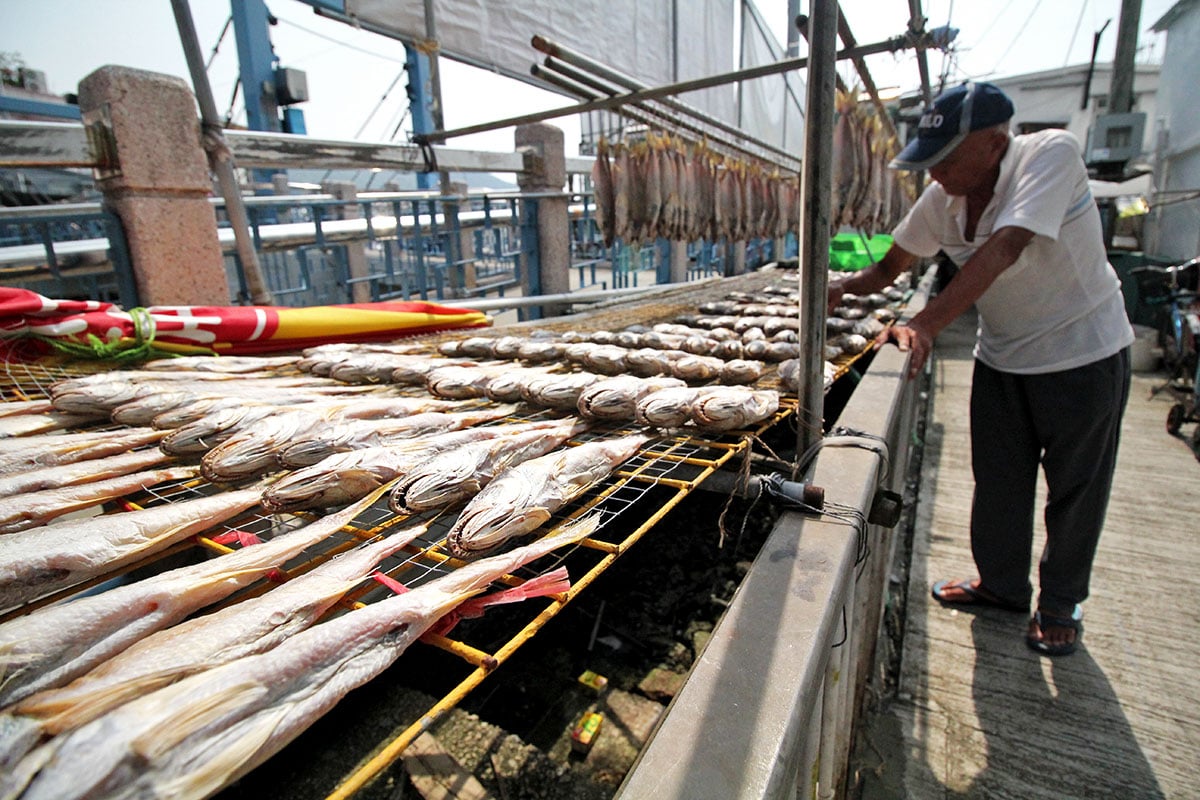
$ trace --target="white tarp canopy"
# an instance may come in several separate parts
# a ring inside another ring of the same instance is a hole
[[[740,66],[751,66],[781,59],[783,50],[767,29],[750,0],[576,0],[431,0],[441,55],[530,82],[530,66],[543,58],[531,45],[531,37],[540,35],[619,71],[650,87],[729,72]],[[794,74],[786,78],[774,76],[746,83],[743,90],[732,84],[680,95],[678,99],[728,124],[739,125],[747,134],[800,154],[802,138],[803,83]],[[345,0],[345,15],[370,28],[416,44],[426,39],[425,3],[390,0]],[[739,11],[744,21],[742,43],[735,42],[734,32]],[[740,44],[742,56],[738,59],[734,47]]]

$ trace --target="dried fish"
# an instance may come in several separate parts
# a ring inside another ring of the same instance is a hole
[[[664,351],[646,347],[628,351],[625,357],[625,361],[630,371],[636,375],[646,377],[671,374],[671,357]]]
[[[106,414],[102,412],[80,413],[66,413],[59,410],[45,413],[14,415],[0,418],[0,439],[35,435],[60,430],[79,427],[106,418]]]
[[[260,579],[268,570],[281,566],[307,549],[332,536],[366,508],[360,504],[264,542],[98,593],[75,599],[71,603],[47,606],[0,624],[0,664],[7,670],[0,691],[0,706],[7,706],[44,690],[61,687],[154,632],[175,624],[192,612],[224,598]],[[67,708],[61,697],[80,697],[79,685],[73,685],[50,698],[44,696],[30,702],[31,707],[63,713]],[[131,689],[135,694],[150,687],[131,686],[118,691],[104,702],[112,702]],[[97,671],[102,675],[114,672],[107,662]],[[142,666],[153,673],[155,666],[148,661]],[[90,675],[83,685],[97,685]],[[89,708],[89,713],[102,710],[102,706]],[[0,745],[0,764],[6,760]]]
[[[225,447],[227,453],[218,457],[210,452],[203,462],[204,472],[215,480],[221,475],[227,480],[247,477],[246,470],[253,464],[269,464],[260,468],[269,470],[271,458],[280,466],[290,469],[312,465],[333,454],[382,445],[392,440],[456,430],[509,416],[517,409],[511,404],[452,412],[429,412],[396,419],[364,421],[330,421],[282,442],[265,440],[254,432],[248,432],[238,454],[233,453],[233,446]]]
[[[140,365],[140,369],[152,371],[160,370],[167,371],[187,370],[220,373],[236,373],[241,374],[257,372],[271,373],[282,368],[294,366],[297,360],[294,356],[263,357],[259,356],[187,356],[149,360]]]
[[[481,398],[485,396],[487,382],[512,367],[490,366],[479,365],[474,367],[458,366],[440,367],[429,372],[426,376],[426,386],[428,391],[436,397],[455,399],[464,399]]]
[[[690,383],[706,382],[715,379],[719,374],[724,365],[724,360],[713,357],[684,354],[670,361],[670,373],[675,377]]]
[[[607,420],[633,420],[638,400],[650,393],[666,388],[686,386],[683,381],[672,377],[657,377],[641,378],[633,376],[619,376],[598,381],[587,387],[580,395],[577,402],[578,411],[584,418]]]
[[[158,446],[164,453],[183,456],[203,454],[232,437],[242,428],[281,414],[279,407],[263,403],[243,402],[239,404],[218,404],[217,410],[195,421],[179,426],[163,437]],[[157,427],[160,419],[156,417],[153,422]]]
[[[25,438],[5,443],[5,453],[0,456],[0,475],[74,463],[125,452],[156,442],[163,437],[164,432],[145,428],[117,432],[109,431],[51,435]]]
[[[521,391],[523,384],[534,378],[546,375],[549,367],[536,368],[530,367],[528,368],[514,368],[489,380],[485,387],[485,393],[488,398],[496,402],[512,403],[522,400]]]
[[[739,386],[704,387],[692,405],[691,416],[697,427],[706,431],[719,432],[742,428],[765,420],[778,410],[779,394],[773,391],[758,391]]]
[[[271,648],[313,624],[355,585],[362,582],[380,564],[425,532],[425,525],[415,525],[376,542],[353,549],[263,594],[172,627],[158,624],[146,630],[145,620],[138,620],[141,635],[129,646],[68,685],[38,692],[13,708],[13,718],[41,734],[62,735],[131,700],[195,673]],[[165,575],[183,590],[165,601],[175,621],[179,619],[180,596],[194,607],[194,594],[206,589],[212,602],[221,575],[229,588],[224,595],[256,578],[273,563],[280,565],[333,534],[375,502],[359,504],[267,543]],[[163,594],[163,588],[133,585],[131,593],[140,602],[148,593],[152,600]],[[181,575],[188,569],[198,575]]]
[[[591,348],[582,354],[582,363],[588,370],[605,375],[620,375],[627,371],[625,357],[628,352],[628,349],[615,345],[599,345]]]
[[[638,401],[635,411],[635,420],[640,424],[660,428],[673,428],[683,426],[691,418],[691,407],[699,393],[700,389],[689,387],[664,389],[650,394]]]
[[[407,647],[457,604],[486,588],[494,579],[589,534],[596,524],[591,518],[519,549],[462,567],[442,578],[297,633],[274,648],[203,671],[126,703],[33,751],[0,782],[0,792],[34,800],[67,800],[104,794],[129,797],[205,798],[272,756],[350,691],[387,669]],[[563,591],[561,581],[552,588]]]
[[[58,517],[136,492],[158,484],[195,477],[199,470],[192,466],[174,466],[108,478],[72,486],[61,487],[0,498],[0,534],[12,533],[45,524]]]
[[[585,388],[601,379],[601,376],[587,372],[562,374],[552,374],[530,380],[522,387],[521,396],[528,402],[542,407],[572,410],[576,408],[579,396]]]
[[[546,341],[530,341],[522,342],[518,350],[517,356],[522,360],[534,363],[542,363],[556,361],[561,358],[565,346],[562,342]]]
[[[720,370],[719,379],[721,383],[734,385],[754,383],[762,377],[766,369],[766,365],[761,361],[738,359],[725,361]]]
[[[460,556],[490,550],[511,538],[533,531],[547,522],[554,512],[598,481],[606,477],[619,465],[634,455],[651,438],[643,433],[610,440],[594,441],[527,461],[501,473],[467,504],[447,535],[447,543],[454,554]]]
[[[262,491],[261,487],[228,492],[129,512],[114,513],[78,520],[64,521],[0,537],[0,608],[7,608],[117,569],[236,516],[257,504]]]
[[[118,476],[157,466],[170,461],[172,457],[156,448],[121,453],[117,455],[58,464],[54,466],[13,472],[0,477],[0,497],[16,496],[20,494],[76,485]]]
[[[446,507],[474,496],[501,472],[526,461],[545,455],[556,449],[571,437],[586,430],[587,425],[576,420],[567,420],[554,427],[547,427],[471,443],[442,452],[414,467],[398,481],[389,494],[389,506],[398,513],[413,514],[432,509]]]
[[[863,352],[869,346],[870,342],[867,338],[859,334],[853,333],[841,334],[828,340],[828,344],[833,347],[837,347],[842,353],[853,355]]]
[[[283,477],[264,491],[262,501],[264,508],[273,511],[334,507],[356,500],[403,474],[421,462],[442,451],[476,441],[503,436],[545,426],[545,421],[504,425],[486,426],[391,441],[383,445],[332,455],[313,465],[299,469]]]

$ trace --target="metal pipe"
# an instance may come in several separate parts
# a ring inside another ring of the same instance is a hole
[[[648,87],[625,74],[608,67],[562,45],[551,41],[539,35],[535,35],[532,40],[532,44],[535,49],[595,75],[617,86],[630,91],[644,90]],[[748,136],[741,130],[671,97],[663,97],[657,101],[673,111],[690,116],[721,131],[753,144],[769,152],[793,161],[800,161],[795,155],[761,140]]]
[[[625,93],[609,98],[604,98],[567,107],[526,114],[495,121],[450,130],[438,131],[422,137],[414,137],[414,141],[434,142],[497,129],[533,123],[570,115],[617,108],[626,104],[658,99],[665,96],[699,90],[732,82],[768,76],[808,66],[809,58],[796,58],[736,71]],[[875,44],[862,46],[852,51],[843,51],[837,54],[837,59],[848,58],[852,55],[868,55],[914,47],[922,48],[934,45],[927,36],[915,37],[905,34]]]
[[[802,267],[801,274],[800,343],[805,372],[801,375],[797,453],[806,453],[823,435],[824,380],[822,373],[828,282],[830,232],[831,227],[832,137],[828,135],[834,124],[838,0],[812,0],[809,25],[810,59],[808,81],[802,199],[803,203],[800,224]]]
[[[633,104],[641,111],[635,112],[626,107],[620,108],[617,112],[642,124],[673,129],[676,135],[695,141],[706,139],[709,143],[719,145],[713,149],[727,149],[758,159],[764,158],[761,153],[720,137],[713,136],[702,129],[642,104]],[[531,68],[531,74],[587,100],[595,99],[603,93],[613,96],[617,90],[610,86],[606,88],[599,80],[573,69],[562,62],[557,62],[550,68],[553,57],[547,57],[547,69],[535,64]],[[679,129],[695,134],[695,138],[679,133]],[[787,156],[790,160],[800,161],[793,156]]]
[[[918,49],[917,56],[918,67],[921,80],[922,92],[927,107],[932,106],[933,99],[930,81],[928,63],[924,49]],[[909,0],[910,15],[909,32],[911,36],[923,36],[926,21],[921,12],[920,0]]]
[[[251,301],[256,305],[269,305],[274,301],[267,287],[250,232],[249,220],[243,202],[230,150],[224,140],[221,125],[201,55],[198,38],[187,0],[172,0],[172,6],[198,104],[200,108],[203,133],[202,140],[209,159],[210,167],[217,177],[237,244],[237,253],[242,265]]]

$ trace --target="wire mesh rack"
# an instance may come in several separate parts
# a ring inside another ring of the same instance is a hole
[[[523,626],[499,645],[470,641],[450,631],[427,633],[420,642],[444,651],[460,661],[465,675],[416,721],[378,749],[373,757],[348,775],[329,797],[349,797],[395,760],[415,737],[457,704],[670,511],[711,474],[748,449],[750,436],[759,434],[794,413],[794,403],[785,399],[779,412],[750,430],[711,435],[663,435],[652,439],[608,477],[565,506],[542,530],[552,530],[591,514],[600,520],[595,531],[578,543],[532,563],[498,580],[493,589],[501,592],[566,565],[571,577],[570,589],[542,601],[525,601],[529,611]],[[312,569],[340,553],[415,525],[427,526],[423,533],[377,568],[382,580],[366,580],[344,596],[330,613],[342,613],[388,596],[397,584],[411,589],[465,564],[451,553],[445,540],[458,512],[404,516],[392,512],[381,489],[378,500],[342,529],[258,581],[215,606],[214,611],[270,591],[274,585]],[[235,551],[255,541],[270,540],[318,518],[310,513],[269,514],[256,507],[144,558],[7,612],[0,621],[88,590],[109,586],[174,566]],[[8,365],[0,379],[4,398],[10,401],[31,401],[48,396],[50,386],[59,380],[99,371],[92,366],[53,361]],[[107,504],[109,512],[139,510],[219,493],[234,488],[197,478],[164,483]],[[634,428],[610,425],[594,427],[571,438],[568,447],[634,433]],[[64,429],[113,429],[107,420],[96,420],[90,426],[64,419]],[[530,421],[551,416],[551,411],[528,410],[505,421]]]
[[[452,687],[419,717],[377,746],[373,754],[344,777],[328,798],[350,797],[399,757],[408,745],[464,698],[688,496],[710,475],[749,452],[753,440],[797,413],[797,399],[783,395],[778,412],[749,429],[709,435],[692,429],[658,434],[610,474],[559,510],[541,530],[551,531],[590,515],[600,522],[589,536],[498,579],[490,591],[519,586],[565,565],[571,577],[570,588],[540,600],[526,600],[516,630],[501,641],[475,639],[472,628],[430,631],[420,641],[451,656],[459,668]],[[377,580],[366,579],[345,595],[328,614],[340,614],[381,600],[400,588],[414,588],[463,566],[447,545],[447,534],[457,516],[457,510],[406,516],[390,510],[384,486],[375,493],[376,501],[339,531],[212,608],[223,608],[270,591],[277,584],[304,573],[357,546],[422,525],[424,532],[377,566]],[[0,615],[0,621],[95,587],[140,577],[179,564],[229,553],[256,541],[271,539],[319,519],[315,513],[272,513],[256,507],[126,566]],[[34,361],[8,361],[0,372],[0,401],[30,403],[47,398],[54,382],[113,369],[113,365],[45,358]],[[694,307],[698,294],[661,302],[632,305],[540,326],[552,330],[579,326],[610,329],[650,319],[669,319]],[[107,504],[106,511],[137,510],[222,492],[232,488],[197,478],[166,483]],[[84,420],[42,409],[48,430],[102,430],[114,428],[106,419]],[[570,438],[568,447],[635,432],[633,428],[610,425],[593,427]],[[504,421],[530,421],[553,416],[550,411],[527,410]],[[772,369],[757,388],[779,388],[779,379]],[[838,360],[838,375],[845,374],[860,356]],[[443,334],[426,339],[431,346],[455,335]]]

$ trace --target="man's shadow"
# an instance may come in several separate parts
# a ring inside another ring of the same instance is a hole
[[[986,744],[986,765],[964,792],[947,795],[963,797],[1164,798],[1163,792],[1107,678],[1087,650],[1085,637],[1075,654],[1049,659],[1049,669],[1044,668],[1044,658],[1026,647],[1019,637],[1014,641],[1014,627],[1024,626],[1010,615],[976,614],[971,623],[974,653],[971,689],[977,716]]]

